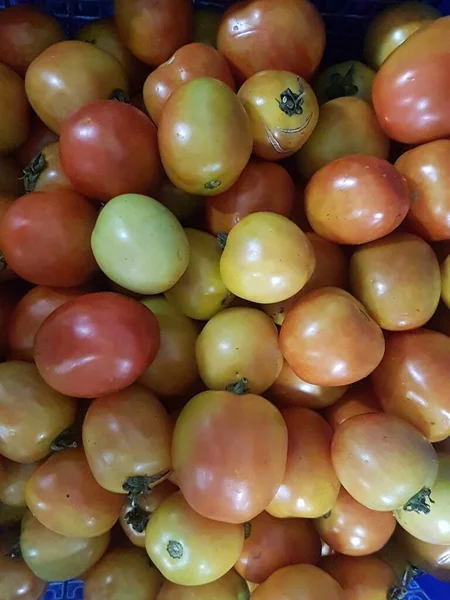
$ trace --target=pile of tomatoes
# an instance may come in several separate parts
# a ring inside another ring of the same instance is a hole
[[[0,600],[39,600],[48,582],[83,577],[86,600],[316,600],[400,600],[412,578],[422,571],[450,582],[450,17],[442,17],[429,5],[413,1],[384,10],[372,22],[365,38],[366,63],[351,61],[320,70],[326,39],[323,20],[308,0],[248,0],[231,5],[225,13],[194,10],[191,0],[114,0],[114,18],[90,22],[70,41],[54,18],[27,4],[0,12]]]

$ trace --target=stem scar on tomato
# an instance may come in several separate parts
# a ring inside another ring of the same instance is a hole
[[[238,381],[234,383],[228,385],[225,389],[225,391],[227,391],[237,395],[243,395],[247,394],[249,389],[248,384],[249,383],[247,378],[243,378]]]
[[[179,559],[183,557],[184,551],[182,544],[178,541],[170,540],[168,544],[166,549],[171,558],[175,559]]]
[[[301,82],[300,78],[298,76],[297,80],[299,87],[299,92],[298,94],[294,92],[289,88],[280,93],[280,99],[275,99],[277,102],[281,111],[290,117],[296,115],[303,115],[303,108],[305,91]]]
[[[211,180],[204,185],[204,188],[210,190],[216,189],[222,185],[222,182],[219,180]]]

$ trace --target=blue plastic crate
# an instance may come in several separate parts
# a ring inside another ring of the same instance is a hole
[[[323,16],[327,30],[327,39],[326,62],[335,62],[362,57],[362,43],[367,25],[373,16],[386,6],[398,3],[399,0],[313,0]],[[0,0],[0,9],[17,4],[35,4],[57,17],[65,28],[68,34],[72,34],[87,21],[112,15],[112,0]],[[446,600],[450,598],[450,585],[439,582],[426,575],[411,583],[406,600]],[[42,600],[83,600],[83,583],[78,581],[50,583]],[[235,0],[193,0],[197,6],[212,6],[222,8],[229,6]],[[450,0],[424,0],[436,7],[444,14],[450,14]]]

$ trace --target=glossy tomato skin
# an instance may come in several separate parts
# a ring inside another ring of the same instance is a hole
[[[409,563],[423,570],[437,579],[441,581],[445,581],[450,583],[450,547],[447,545],[439,545],[426,543],[416,538],[400,527],[396,531],[394,537],[394,541],[404,552]]]
[[[312,75],[321,60],[325,46],[325,33],[324,24],[316,8],[308,0],[282,0],[274,4],[269,0],[246,0],[231,6],[225,13],[219,26],[217,41],[218,50],[227,58],[239,82],[243,82],[254,74],[264,70],[271,69],[291,71],[307,79]],[[253,51],[258,46],[258,52]]]
[[[30,113],[23,80],[11,69],[5,65],[0,63],[0,153],[9,153],[15,150],[26,140],[29,130],[29,125]]]
[[[358,155],[350,155],[335,160],[320,169],[311,179],[305,190],[305,204],[307,217],[314,231],[328,240],[341,244],[363,244],[380,238],[395,230],[406,216],[410,207],[410,195],[405,178],[391,165],[385,160],[374,156]]]
[[[27,486],[26,493],[27,504],[36,519],[51,531],[67,537],[85,537],[89,538],[101,535],[110,530],[119,517],[123,499],[122,495],[110,492],[101,487],[93,477],[84,453],[81,448],[60,451],[54,454],[34,473]]]
[[[335,64],[320,72],[313,82],[313,88],[317,96],[318,101],[321,106],[330,101],[338,98],[347,97],[355,97],[363,100],[371,106],[371,90],[375,72],[366,65],[358,61],[352,60],[341,63]]]
[[[158,149],[156,129],[151,120],[135,107],[121,102],[105,100],[84,106],[66,120],[62,127],[60,141],[60,156],[62,167],[75,189],[80,193],[102,202],[106,202],[117,196],[127,193],[147,194],[156,188],[162,175]]]
[[[168,61],[162,64],[149,75],[144,85],[143,93],[145,105],[154,123],[158,125],[164,105],[173,92],[186,82],[199,77],[210,77],[221,81],[235,91],[235,84],[232,74],[224,57],[218,53],[216,49],[203,43],[192,43],[179,48]]]
[[[44,592],[46,586],[45,582],[37,578],[28,567],[23,560],[9,557],[6,553],[11,550],[11,546],[17,541],[17,537],[13,534],[12,536],[3,533],[0,542],[0,594],[2,599],[7,600],[39,600]]]
[[[438,140],[407,151],[395,163],[395,168],[406,177],[413,199],[407,218],[408,227],[428,241],[440,241],[450,239],[450,201],[446,192],[450,184],[450,140]]]
[[[432,487],[437,475],[438,463],[436,452],[430,442],[413,426],[397,417],[380,413],[371,413],[352,417],[340,425],[335,432],[332,445],[332,458],[334,469],[342,484],[355,500],[372,510],[391,511],[408,503],[412,497],[423,489]]]
[[[24,169],[24,178],[25,188],[27,192],[37,192],[61,190],[70,191],[74,191],[73,187],[61,165],[60,158],[60,145],[57,141],[52,143],[44,147],[41,152],[34,156],[28,165]]]
[[[132,384],[152,361],[158,352],[160,340],[157,320],[149,310],[135,300],[110,292],[101,292],[82,296],[66,303],[54,311],[46,320],[35,337],[35,362],[42,376],[54,389],[69,391],[76,397],[94,398],[119,391]]]
[[[326,420],[334,432],[344,421],[350,418],[362,414],[381,412],[381,407],[369,380],[364,380],[351,386],[345,394],[333,404],[325,408],[323,414]]]
[[[381,125],[389,137],[402,143],[416,145],[447,137],[450,133],[450,116],[448,112],[446,98],[450,83],[450,17],[443,17],[428,24],[398,48],[396,52],[383,64],[374,80],[373,89],[373,104]],[[426,48],[426,52],[420,52],[420,59],[417,53],[420,48]]]
[[[22,197],[15,201],[2,220],[0,231],[3,253],[10,267],[23,279],[39,285],[70,287],[84,284],[91,278],[97,267],[90,245],[90,239],[96,219],[96,210],[87,199],[72,192],[60,190],[52,192],[35,192]]]
[[[450,338],[443,334],[425,329],[418,329],[414,331],[398,333],[388,336],[386,343],[386,353],[381,363],[372,375],[373,387],[385,412],[395,415],[409,422],[420,430],[432,442],[442,441],[450,435],[450,406],[446,386],[450,365]]]
[[[280,349],[295,373],[304,380],[317,385],[326,386],[340,386],[354,383],[368,376],[378,365],[383,357],[385,344],[381,329],[370,317],[361,303],[347,292],[338,288],[328,287],[311,292],[299,300],[286,316],[280,332]]]
[[[158,596],[158,600],[210,600],[212,597],[215,600],[249,600],[250,596],[250,592],[246,581],[233,569],[221,578],[212,583],[201,586],[181,586],[166,580],[164,583]]]
[[[9,460],[2,456],[0,459],[0,502],[12,507],[26,507],[25,494],[26,484],[33,474],[40,466],[41,462],[27,463],[20,463]]]
[[[287,448],[287,430],[285,422],[277,409],[262,397],[251,394],[240,396],[224,391],[207,391],[196,396],[184,407],[176,423],[172,447],[172,457],[175,479],[190,505],[198,512],[208,518],[231,523],[243,523],[255,517],[268,505],[282,481],[286,464]],[[233,445],[229,444],[229,435],[233,436]]]
[[[115,57],[89,43],[74,40],[61,42],[42,52],[33,62],[27,72],[25,79],[25,87],[30,104],[42,121],[52,130],[59,133],[61,129],[63,122],[85,104],[108,98],[114,90],[120,89],[128,92],[128,83],[124,68]]]
[[[176,186],[189,193],[208,196],[220,194],[230,188],[236,181],[249,161],[253,145],[249,119],[240,101],[226,83],[208,77],[191,80],[177,89],[165,104],[158,128],[158,139],[161,158],[167,175]],[[209,133],[215,131],[214,137]]]

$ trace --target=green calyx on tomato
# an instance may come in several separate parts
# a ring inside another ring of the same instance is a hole
[[[108,100],[116,101],[124,103],[129,104],[131,103],[130,98],[128,94],[125,90],[118,88],[113,90],[109,96]]]
[[[410,512],[415,512],[419,514],[428,514],[431,512],[431,508],[427,501],[433,504],[434,502],[431,497],[431,488],[424,488],[416,494],[404,505],[403,510]]]
[[[149,520],[150,520],[150,513],[144,510],[138,506],[136,506],[125,515],[125,519],[126,523],[130,525],[137,533],[143,533],[145,530]]]
[[[303,115],[303,108],[305,92],[300,78],[298,76],[297,80],[299,87],[299,92],[298,94],[294,92],[289,88],[280,93],[280,100],[277,99],[278,104],[281,111],[290,117],[294,115]]]
[[[341,97],[350,96],[354,96],[358,94],[359,89],[354,82],[354,74],[355,68],[353,63],[347,72],[343,75],[337,72],[330,74],[330,82],[325,91],[328,100],[332,100]]]
[[[225,248],[227,240],[228,234],[224,232],[220,232],[217,234],[216,241],[217,239],[217,244],[222,251]]]
[[[249,382],[247,378],[243,378],[238,381],[227,386],[226,385],[225,391],[227,391],[237,395],[243,395],[248,393],[249,389],[248,384]]]
[[[137,507],[139,496],[149,491],[150,487],[164,478],[168,475],[169,471],[166,470],[154,475],[134,476],[129,477],[123,485],[123,490],[125,491],[132,502],[133,507]]]
[[[78,443],[76,440],[76,432],[74,427],[69,427],[60,433],[53,441],[50,446],[50,449],[52,453],[71,448],[78,448]]]
[[[243,524],[244,532],[244,539],[246,540],[250,538],[252,530],[252,526],[251,522],[246,522]]]
[[[47,166],[47,162],[43,153],[41,152],[33,158],[29,165],[23,169],[23,178],[25,190],[28,193],[34,191],[37,182],[40,176],[43,171]]]

